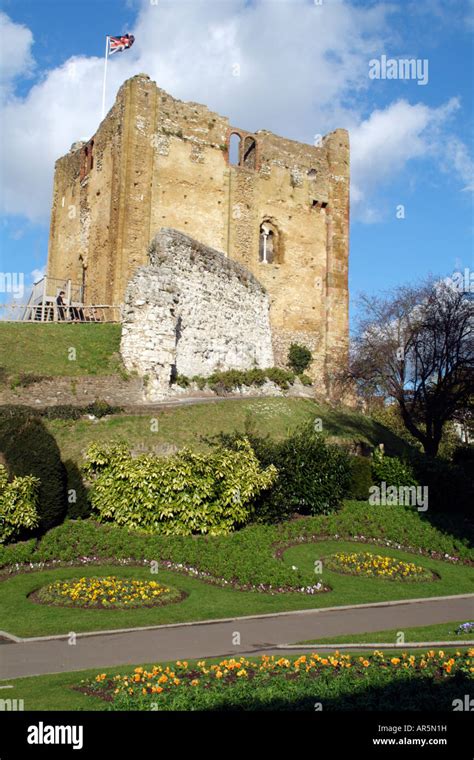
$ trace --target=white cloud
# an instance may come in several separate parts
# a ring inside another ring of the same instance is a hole
[[[302,0],[287,2],[234,0],[185,3],[162,0],[156,5],[143,0],[133,29],[137,41],[131,50],[112,57],[108,69],[107,108],[112,105],[117,89],[127,77],[146,71],[159,85],[178,98],[200,102],[229,117],[233,124],[250,130],[267,129],[295,139],[312,142],[314,135],[345,125],[351,130],[353,175],[353,200],[356,213],[369,222],[378,217],[369,201],[380,183],[392,178],[409,160],[428,154],[434,138],[428,132],[442,129],[449,118],[449,105],[436,109],[400,101],[362,118],[361,105],[370,82],[367,75],[369,58],[380,54],[391,34],[387,21],[398,8],[382,4],[363,8],[351,5],[345,0],[326,0],[320,7]],[[46,220],[49,213],[54,162],[74,141],[92,136],[100,120],[103,65],[102,58],[77,56],[45,74],[23,99],[10,96],[2,109],[6,148],[0,152],[0,175],[3,180],[2,210],[10,214],[23,214],[32,220]],[[463,145],[459,140],[451,166],[461,171]],[[16,69],[27,71],[32,64],[26,53]],[[240,76],[233,76],[234,64],[240,64]]]
[[[379,218],[373,202],[376,189],[404,170],[410,160],[425,158],[434,159],[441,171],[454,173],[463,185],[462,190],[473,190],[473,163],[463,142],[449,133],[449,119],[461,107],[458,98],[453,98],[435,109],[419,102],[413,105],[402,99],[391,104],[384,109],[375,111],[351,130],[351,175],[351,196],[355,213],[364,221],[373,221]]]
[[[31,271],[30,275],[31,281],[32,283],[36,283],[44,277],[46,270],[46,264],[41,267],[42,268],[37,268]]]
[[[33,59],[31,54],[31,50],[33,43],[33,36],[30,30],[23,25],[14,23],[5,13],[0,12],[0,38],[2,41],[0,52],[0,86],[4,95],[8,93],[13,80],[20,75],[26,75],[30,74],[33,68]]]

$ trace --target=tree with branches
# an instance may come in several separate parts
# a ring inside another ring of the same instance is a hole
[[[405,428],[421,443],[426,454],[437,456],[445,422],[455,420],[471,404],[474,390],[474,301],[448,280],[440,282],[432,279],[417,286],[401,286],[392,294],[382,298],[362,296],[363,313],[352,348],[351,365],[351,376],[361,394],[366,397],[378,396],[398,404]]]

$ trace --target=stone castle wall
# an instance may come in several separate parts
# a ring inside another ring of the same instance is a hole
[[[251,273],[238,263],[182,233],[165,227],[153,240],[149,249],[150,265],[139,268],[132,277],[126,292],[122,329],[121,354],[126,368],[148,377],[147,387],[150,399],[168,393],[170,381],[179,374],[189,377],[196,375],[207,377],[215,370],[262,368],[273,366],[272,338],[269,317],[269,300],[265,290]]]
[[[161,227],[172,227],[221,252],[250,270],[268,291],[276,363],[284,366],[290,342],[305,343],[315,354],[310,374],[320,381],[335,361],[346,361],[348,344],[349,139],[346,130],[337,130],[324,137],[319,145],[302,144],[261,130],[251,134],[232,126],[228,119],[199,104],[181,102],[162,90],[146,75],[138,75],[122,84],[114,105],[88,144],[75,145],[56,165],[48,260],[48,276],[84,282],[86,303],[122,304],[126,288],[138,267],[146,265],[148,245]],[[271,223],[278,241],[278,254],[270,265],[259,260],[260,225]],[[243,146],[253,139],[256,146],[252,162],[245,159],[243,149],[238,166],[230,163],[229,146],[232,133],[240,134]]]

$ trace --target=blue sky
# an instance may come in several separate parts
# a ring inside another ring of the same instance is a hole
[[[316,135],[341,126],[350,130],[352,150],[352,201],[350,275],[351,313],[354,317],[359,291],[378,293],[432,273],[444,275],[463,267],[474,269],[472,179],[473,91],[472,87],[474,4],[469,0],[406,0],[393,4],[364,1],[323,0],[320,6],[312,0],[191,0],[22,0],[3,0],[1,20],[5,44],[1,53],[0,104],[3,114],[0,154],[1,209],[3,214],[0,226],[0,272],[23,272],[27,289],[46,263],[49,215],[54,160],[68,150],[73,140],[90,137],[99,121],[105,35],[133,32],[137,40],[131,51],[114,56],[110,63],[107,106],[111,106],[116,90],[124,79],[143,70],[177,98],[201,102],[229,117],[234,124],[250,130],[265,129],[311,143]],[[428,59],[428,83],[420,86],[415,80],[370,80],[368,62],[385,54],[390,58]],[[405,207],[405,219],[395,218],[398,205]],[[231,74],[234,63],[240,63],[240,77]],[[0,294],[0,300],[11,301],[10,293]]]

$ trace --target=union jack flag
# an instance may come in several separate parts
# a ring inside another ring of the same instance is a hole
[[[126,34],[122,36],[109,36],[109,54],[111,55],[114,53],[123,51],[130,48],[133,44],[135,40],[134,35]]]

